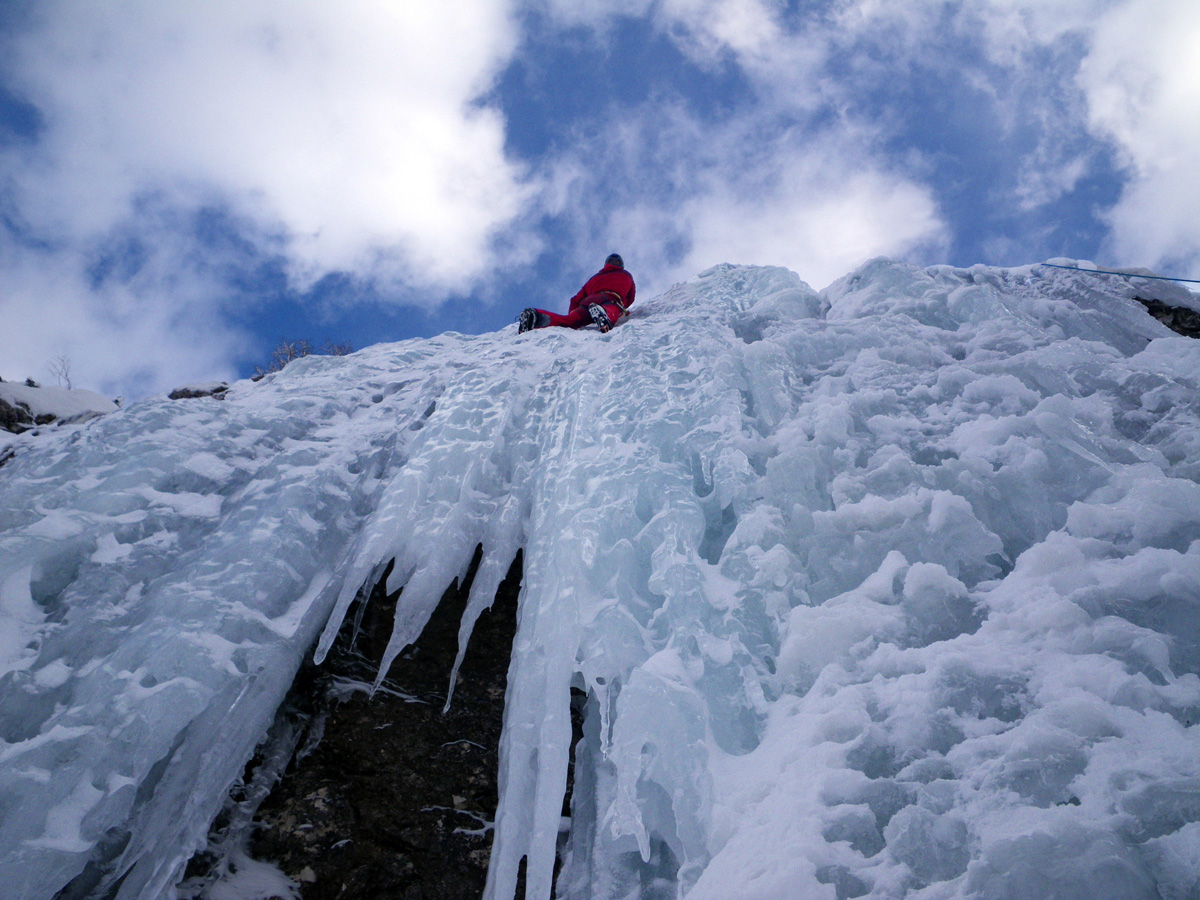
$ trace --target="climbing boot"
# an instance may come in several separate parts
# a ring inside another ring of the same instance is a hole
[[[588,307],[589,313],[593,321],[599,328],[602,333],[606,333],[612,328],[612,323],[602,305],[597,304],[593,304]]]

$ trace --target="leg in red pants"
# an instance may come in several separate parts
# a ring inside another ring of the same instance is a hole
[[[540,328],[554,326],[576,328],[581,328],[595,323],[588,307],[598,305],[602,307],[607,315],[610,323],[616,324],[623,312],[617,304],[604,301],[601,295],[593,295],[586,298],[564,315],[544,310],[535,310],[537,319],[535,327]]]

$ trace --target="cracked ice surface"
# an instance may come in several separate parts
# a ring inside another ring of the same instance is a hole
[[[151,899],[168,894],[314,641],[320,659],[359,589],[395,558],[389,588],[403,587],[389,659],[418,635],[445,587],[485,547],[462,628],[463,640],[522,546],[525,574],[507,696],[489,898],[511,898],[523,856],[529,898],[549,897],[571,751],[570,687],[588,693],[560,898],[1022,897],[1191,897],[1200,850],[1200,406],[1200,344],[1170,334],[1130,299],[1137,290],[1190,306],[1191,295],[1170,286],[1047,269],[921,269],[875,260],[818,295],[784,269],[720,266],[644,305],[609,335],[554,330],[404,342],[338,358],[307,357],[259,384],[235,384],[225,400],[147,401],[37,444],[25,439],[0,473],[0,872],[13,897],[43,900],[74,879],[74,896]]]

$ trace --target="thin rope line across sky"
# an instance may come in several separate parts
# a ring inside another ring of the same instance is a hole
[[[1200,280],[1177,278],[1162,276],[1146,275],[1108,270],[1098,269],[1091,269],[1047,263],[1042,263],[1038,265],[1096,274],[1106,274],[1119,276],[1129,278],[1141,278],[1159,280],[1167,280],[1179,282],[1194,283],[1200,284]]]

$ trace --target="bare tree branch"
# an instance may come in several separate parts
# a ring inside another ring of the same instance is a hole
[[[64,353],[59,353],[47,365],[47,369],[54,378],[60,387],[64,387],[68,389],[72,389],[71,371],[71,362],[69,357]]]
[[[317,353],[334,356],[345,356],[355,351],[350,343],[337,343],[327,340],[318,352],[307,339],[292,340],[281,339],[272,351],[269,364],[265,367],[256,367],[254,378],[256,380],[282,369],[292,360]]]

